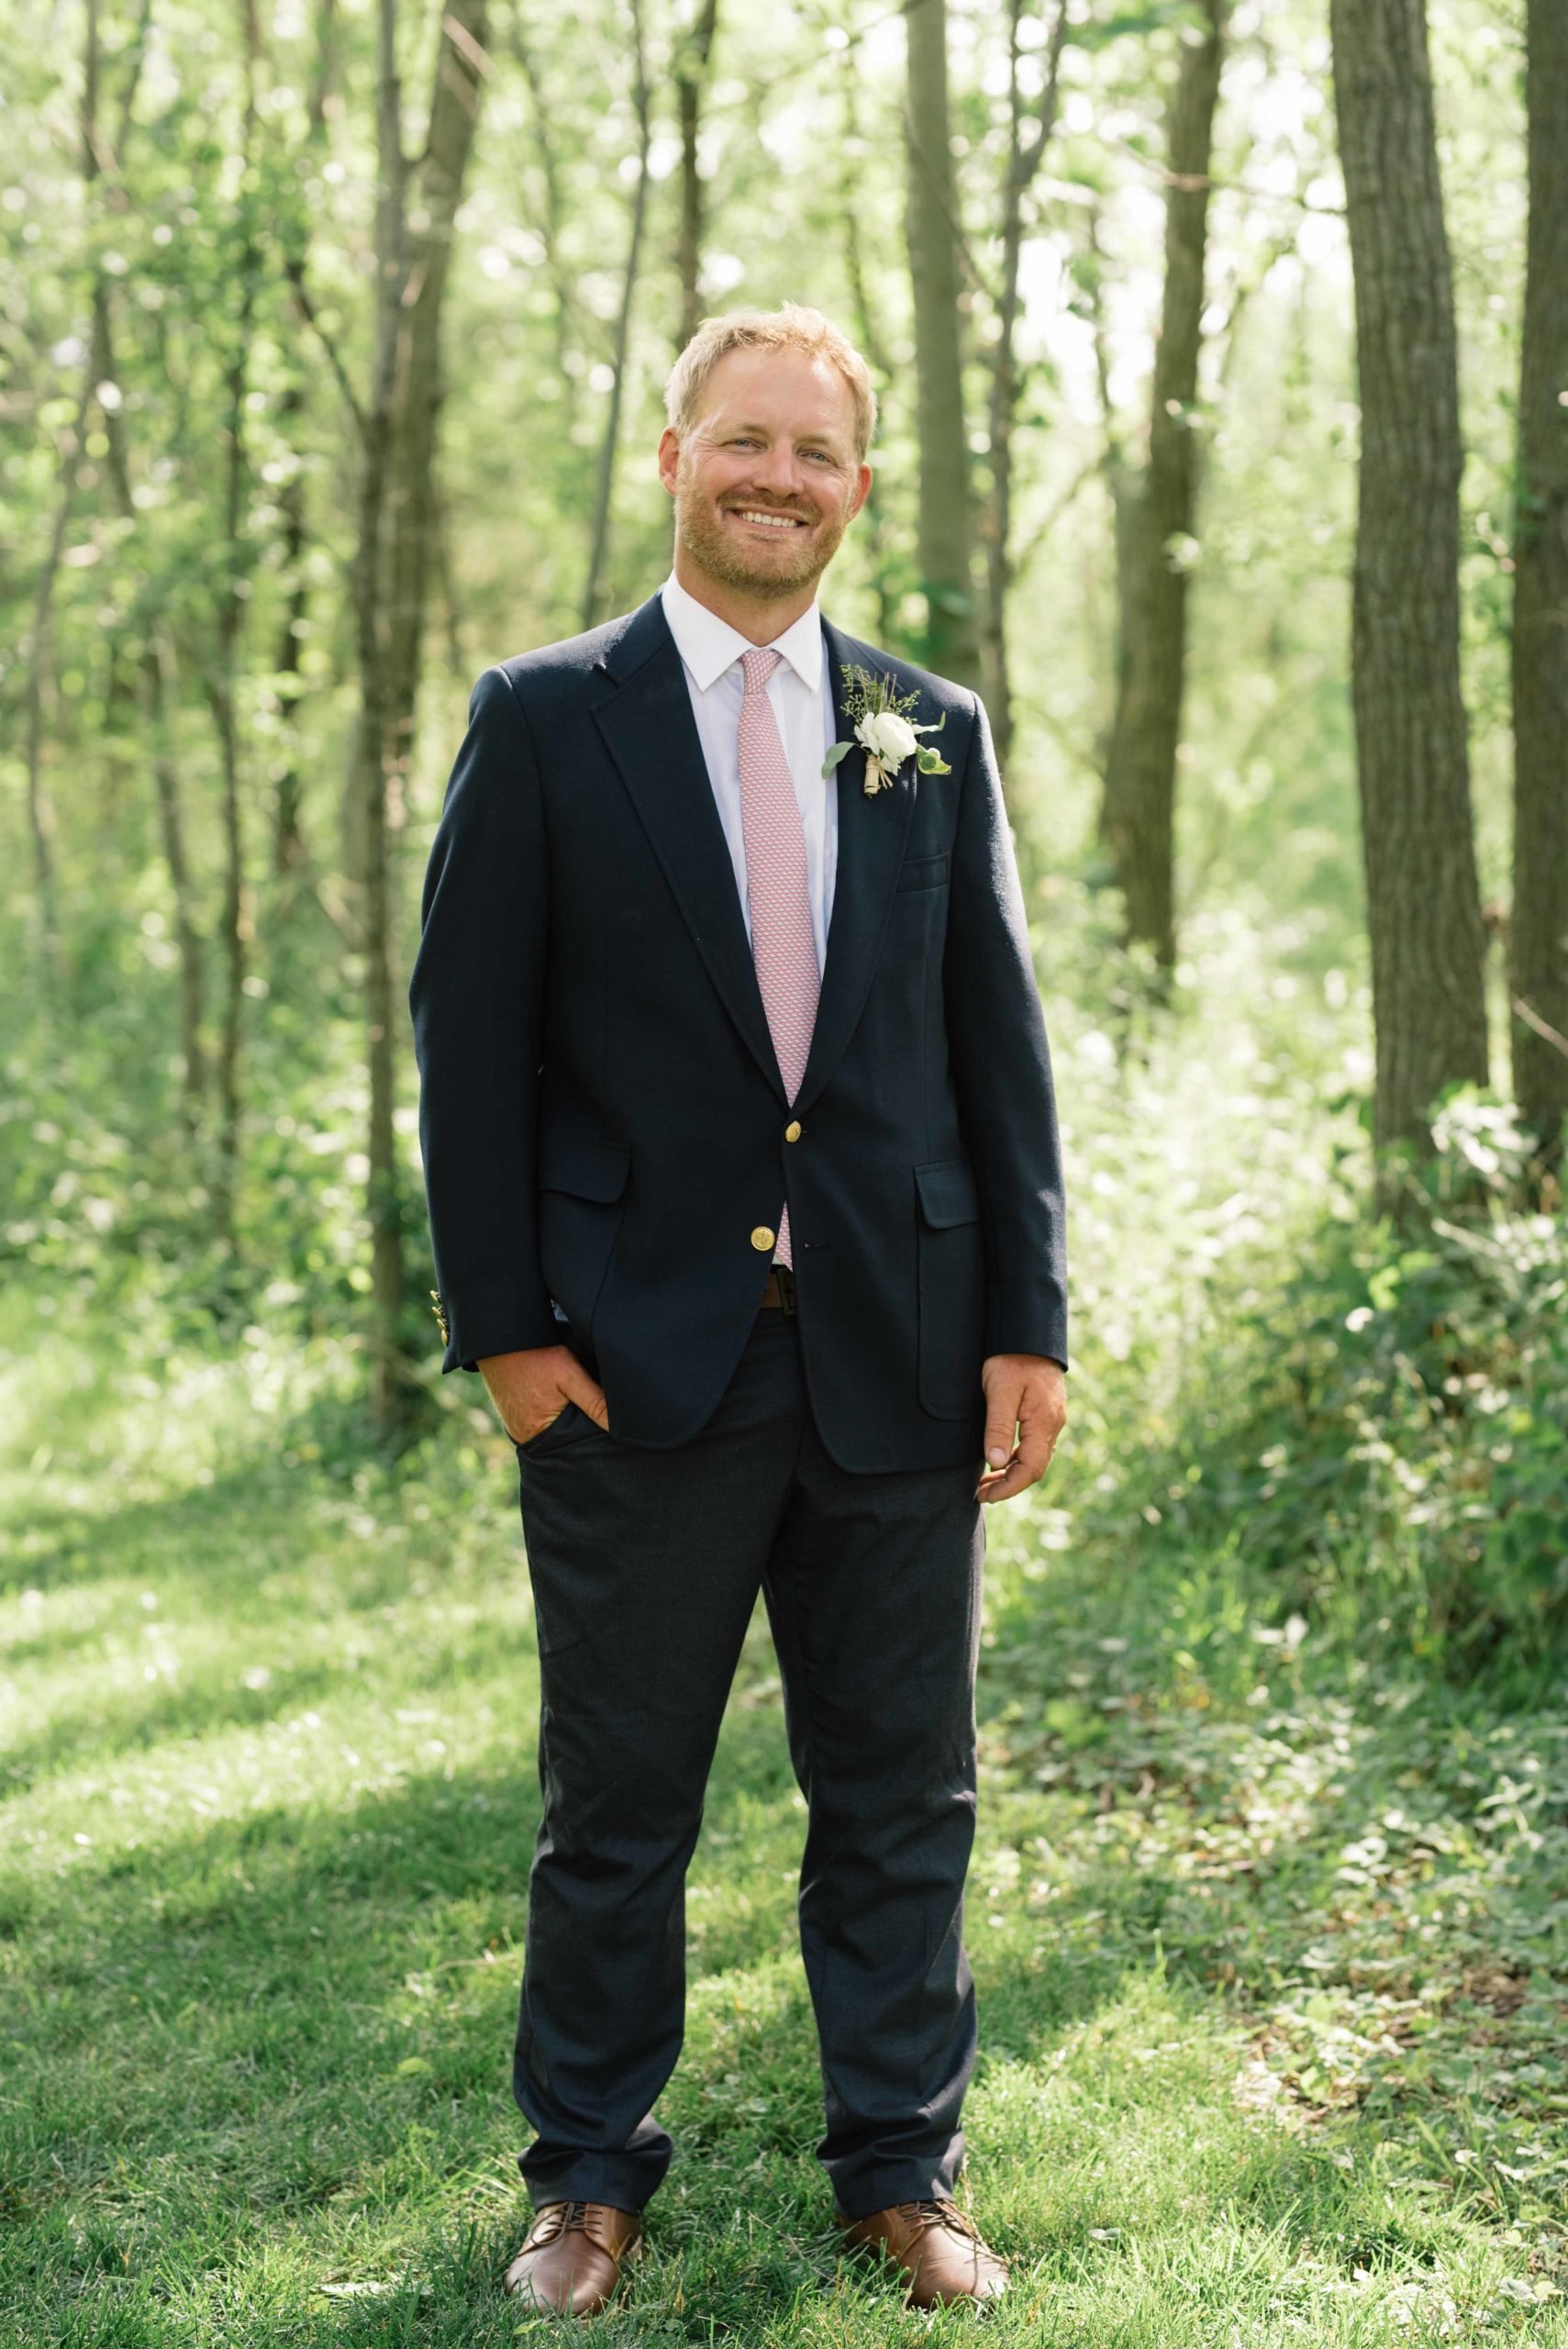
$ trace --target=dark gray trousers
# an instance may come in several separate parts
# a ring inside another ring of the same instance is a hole
[[[651,2112],[678,2058],[684,2020],[684,1884],[723,1711],[759,1586],[763,1591],[781,1670],[792,1761],[809,1809],[799,1894],[799,1933],[820,2044],[827,2129],[817,2149],[840,2211],[852,2219],[901,2200],[951,2194],[963,2157],[961,2109],[976,2050],[973,1982],[962,1943],[962,1888],[973,1840],[975,1787],[973,1696],[984,1542],[972,1468],[855,1475],[838,1468],[819,1442],[805,1392],[795,1321],[776,1309],[762,1312],[719,1411],[692,1442],[663,1453],[617,1443],[573,1407],[517,1454],[541,1670],[539,1759],[544,1811],[532,1869],[514,2087],[537,2136],[518,2162],[534,2203],[580,2198],[639,2210],[662,2182],[673,2148]]]

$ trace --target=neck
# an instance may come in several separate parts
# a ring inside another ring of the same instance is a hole
[[[810,608],[817,592],[816,580],[783,595],[750,594],[716,579],[695,565],[683,545],[676,543],[673,570],[678,584],[699,603],[757,646],[771,643]]]

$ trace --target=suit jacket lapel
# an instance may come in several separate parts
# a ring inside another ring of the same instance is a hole
[[[826,1088],[860,1018],[880,951],[915,804],[917,773],[912,759],[889,789],[868,797],[864,790],[864,752],[856,745],[837,765],[838,854],[823,980],[807,1066],[795,1107],[803,1110]],[[835,740],[852,736],[853,728],[845,708],[843,666],[848,662],[896,673],[896,664],[886,656],[847,637],[824,618],[835,710]]]
[[[635,612],[599,665],[614,683],[594,715],[716,987],[765,1076],[784,1097],[729,857],[693,714],[684,670],[657,593]],[[838,843],[833,907],[812,1044],[795,1107],[802,1111],[821,1094],[840,1060],[861,1015],[880,951],[915,804],[917,774],[911,760],[888,791],[865,795],[863,753],[857,746],[836,767]],[[889,657],[848,637],[824,618],[838,740],[853,734],[845,706],[843,667],[848,662],[897,672]]]
[[[636,611],[600,664],[617,683],[593,713],[715,985],[763,1073],[783,1097],[784,1091],[741,912],[735,876],[694,718],[684,665],[656,594]]]

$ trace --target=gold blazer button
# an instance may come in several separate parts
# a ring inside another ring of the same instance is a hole
[[[752,1248],[760,1252],[771,1252],[775,1245],[776,1234],[773,1229],[765,1226],[759,1226],[753,1229],[750,1236]]]
[[[784,1129],[784,1140],[790,1143],[795,1143],[801,1137],[804,1129],[798,1120],[792,1120]]]

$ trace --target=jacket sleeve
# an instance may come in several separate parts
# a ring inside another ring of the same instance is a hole
[[[481,675],[471,698],[468,729],[452,770],[424,883],[421,939],[408,989],[420,1080],[420,1134],[437,1279],[449,1337],[442,1369],[475,1369],[480,1357],[558,1342],[560,1331],[537,1260],[535,1165],[541,1020],[547,944],[547,869],[539,773],[525,715],[504,672],[493,667]]]
[[[981,1197],[988,1246],[989,1286],[984,1353],[1029,1353],[1068,1363],[1064,1198],[1050,1055],[1012,846],[986,713],[979,699],[962,779],[952,854],[945,991],[950,1052],[961,1118]]]

